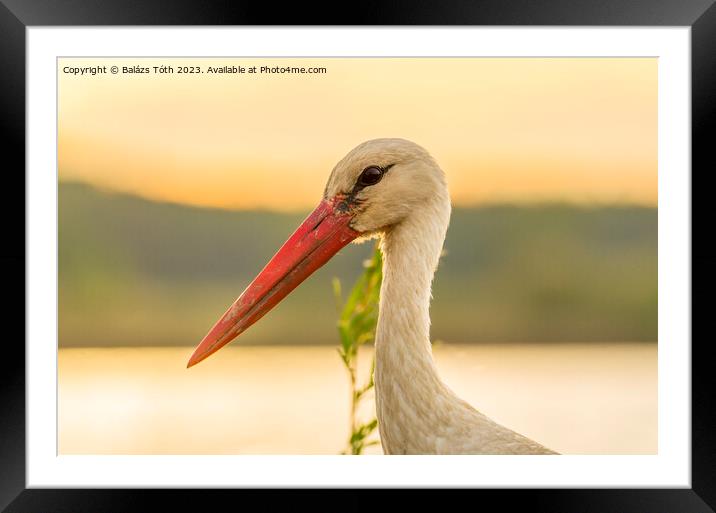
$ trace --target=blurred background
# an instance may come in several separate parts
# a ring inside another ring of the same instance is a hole
[[[431,316],[435,358],[444,381],[481,411],[560,452],[587,454],[655,453],[657,448],[657,59],[485,59],[479,58],[400,59],[60,59],[58,71],[59,337],[59,448],[61,453],[208,453],[338,454],[348,437],[348,386],[338,355],[332,277],[350,287],[374,244],[349,245],[236,342],[192,370],[184,369],[191,350],[319,200],[331,168],[350,148],[372,137],[404,137],[427,147],[446,172],[454,207],[443,256],[434,283]],[[80,76],[62,72],[66,67],[148,67],[151,72]],[[264,74],[260,66],[312,66],[326,69],[320,74]],[[222,66],[246,67],[247,73],[207,73]],[[154,66],[172,66],[173,73],[153,73]],[[371,348],[366,348],[362,368],[368,373]],[[177,73],[193,66],[203,73]]]

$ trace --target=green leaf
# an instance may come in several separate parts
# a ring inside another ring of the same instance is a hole
[[[373,420],[363,426],[365,430],[366,434],[366,435],[372,433],[376,428],[378,423],[377,419],[373,419]]]
[[[339,333],[341,342],[341,346],[344,352],[348,353],[350,347],[354,345],[354,341],[350,334],[349,329],[343,323],[339,323],[338,328]]]
[[[350,319],[355,313],[363,294],[363,290],[365,287],[366,278],[365,274],[360,276],[351,291],[344,306],[341,316],[341,319]]]

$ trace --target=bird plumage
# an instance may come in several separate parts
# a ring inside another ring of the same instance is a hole
[[[394,165],[383,182],[367,193],[365,210],[357,216],[355,226],[361,231],[380,237],[384,264],[375,346],[376,356],[375,379],[376,410],[382,446],[386,454],[556,454],[541,445],[495,422],[458,397],[440,379],[433,359],[429,333],[430,323],[429,310],[432,280],[438,264],[450,218],[451,205],[444,173],[424,149],[411,142],[400,139],[380,139],[366,142],[353,150],[334,169],[326,191],[328,197],[354,181],[355,171],[373,162]]]

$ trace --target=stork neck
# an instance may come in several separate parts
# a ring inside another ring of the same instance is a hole
[[[376,360],[375,377],[377,413],[383,446],[387,453],[401,453],[407,450],[402,441],[406,427],[401,424],[408,419],[419,419],[423,422],[430,422],[434,415],[430,401],[425,401],[426,397],[436,398],[444,394],[444,388],[438,376],[433,359],[429,334],[430,321],[429,312],[432,279],[439,259],[449,218],[449,202],[441,208],[439,204],[425,208],[422,212],[385,233],[382,242],[384,260],[379,315],[376,337]]]
[[[442,247],[444,232],[440,233],[432,223],[421,223],[418,219],[395,227],[384,235],[382,246],[384,256],[383,273],[383,280],[380,297],[379,331],[381,335],[390,332],[390,338],[383,337],[375,342],[379,345],[390,343],[392,347],[399,345],[406,350],[420,349],[430,354],[429,328],[430,324],[429,310],[431,294],[431,285]]]

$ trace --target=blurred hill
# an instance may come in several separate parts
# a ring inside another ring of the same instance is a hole
[[[655,341],[657,337],[657,209],[631,206],[582,207],[557,203],[531,206],[505,205],[454,209],[442,259],[433,288],[432,338],[454,343],[503,342]],[[292,214],[255,211],[225,211],[154,202],[129,195],[101,191],[80,183],[59,183],[59,346],[195,345],[292,232],[308,212]],[[338,275],[346,289],[357,276],[372,247],[373,243],[348,246],[241,337],[242,344],[336,344],[335,309],[330,278]]]

